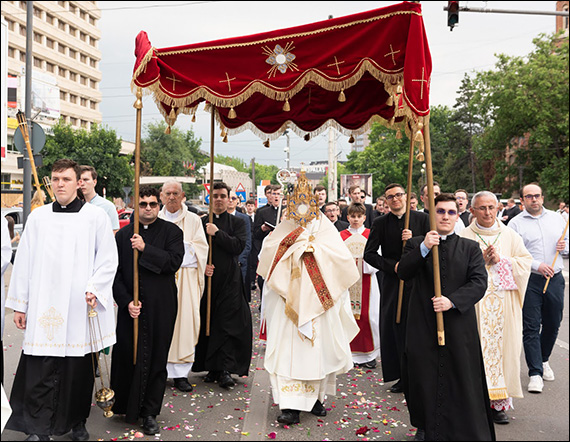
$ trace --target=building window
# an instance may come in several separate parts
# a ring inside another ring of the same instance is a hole
[[[24,51],[20,51],[20,61],[24,63],[26,62],[26,53]]]
[[[54,17],[51,15],[47,13],[46,12],[46,16],[45,20],[48,24],[53,25],[54,23]]]
[[[28,9],[27,8],[27,2],[23,1],[20,1],[19,4],[20,4],[20,8],[24,10]]]
[[[87,64],[87,56],[83,54],[80,54],[80,61],[83,63]]]
[[[85,11],[81,10],[80,11],[80,18],[84,20],[86,20],[86,15]]]
[[[88,79],[86,77],[82,76],[80,76],[80,83],[83,85],[87,85],[88,83]]]
[[[51,49],[54,49],[55,47],[55,41],[51,39],[46,37],[46,46]]]
[[[80,37],[81,41],[86,42],[87,40],[87,36],[84,32],[80,32]]]
[[[97,43],[96,39],[95,39],[92,37],[90,37],[90,45],[94,47],[96,47],[96,41]]]
[[[8,50],[8,57],[13,58],[15,58],[15,49],[11,47],[9,47]]]
[[[58,45],[58,50],[61,54],[65,54],[66,48],[66,46],[65,46],[60,43]]]
[[[69,79],[72,81],[77,81],[77,74],[73,72],[70,71],[69,74]]]
[[[58,5],[63,8],[66,9],[67,9],[66,4],[68,2],[64,1],[58,1]]]
[[[21,36],[26,36],[26,26],[22,25],[20,25],[19,28],[19,32]]]
[[[42,42],[42,35],[34,32],[33,35],[33,37],[34,41],[41,44]]]
[[[97,103],[93,101],[90,101],[90,107],[92,110],[96,110],[97,108]]]
[[[34,7],[33,10],[33,14],[34,16],[40,18],[41,20],[42,16],[42,10],[39,9]]]
[[[33,63],[34,67],[41,68],[42,68],[42,60],[38,58],[34,57],[33,58]]]
[[[90,15],[89,16],[89,23],[94,26],[96,25],[96,21],[94,17]]]
[[[69,58],[76,59],[76,54],[78,53],[74,50],[70,48],[68,52],[68,54]]]
[[[75,96],[77,95],[71,94],[69,96],[69,102],[73,104],[77,104],[77,98],[79,97]]]
[[[67,30],[66,29],[66,23],[61,21],[62,20],[58,20],[58,28],[63,31]]]
[[[67,100],[67,93],[65,92],[60,90],[60,100],[65,101]]]
[[[80,101],[81,106],[86,107],[87,107],[87,99],[83,98],[81,98]]]
[[[9,190],[11,187],[11,175],[9,174],[2,173],[1,176],[1,189],[4,190]]]
[[[93,89],[97,90],[97,84],[98,84],[96,80],[91,79],[90,81],[90,85],[91,89]]]
[[[77,33],[77,29],[71,26],[69,26],[69,28],[68,33],[72,36],[76,37]]]
[[[55,68],[54,64],[47,62],[46,63],[46,71],[51,72],[49,73],[54,73],[55,69]]]
[[[77,126],[77,120],[78,122],[77,118],[73,117],[70,117],[69,120],[71,125],[76,126]]]
[[[11,31],[14,31],[15,29],[15,22],[13,21],[7,21],[8,25],[8,29]]]
[[[88,122],[84,120],[81,120],[81,127],[86,128],[88,127]]]
[[[67,70],[65,68],[59,67],[58,73],[59,75],[60,76],[65,78],[67,74]]]
[[[97,68],[97,60],[93,59],[92,60],[91,58],[89,63],[92,68]]]

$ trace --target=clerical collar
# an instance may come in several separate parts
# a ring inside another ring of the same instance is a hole
[[[235,215],[237,211],[238,210],[234,210],[233,212],[226,211],[228,212],[228,214],[232,215],[236,216]]]
[[[64,213],[75,213],[79,212],[85,203],[85,202],[76,197],[72,202],[64,206],[63,206],[56,201],[52,204],[52,208],[53,212]]]
[[[452,237],[452,236],[456,234],[452,232],[453,233],[451,233],[447,235],[440,235],[440,239],[443,241],[447,240],[447,239]]]
[[[494,226],[489,227],[485,227],[480,225],[476,220],[475,222],[478,229],[485,231],[490,231],[495,229],[499,227],[498,222],[497,220],[493,225]]]
[[[390,212],[391,214],[399,219],[401,219],[405,214],[405,212],[399,215],[397,215],[392,212]]]

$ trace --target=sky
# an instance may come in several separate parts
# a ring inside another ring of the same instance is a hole
[[[136,128],[134,102],[130,87],[134,64],[134,43],[138,32],[145,30],[153,47],[162,48],[197,43],[297,26],[327,19],[331,14],[334,18],[395,4],[399,2],[369,1],[288,2],[272,1],[251,2],[243,1],[124,1],[97,1],[102,14],[99,26],[102,35],[100,40],[102,81],[100,87],[103,96],[100,108],[105,126],[116,131],[117,136],[127,141],[134,141]],[[422,2],[423,17],[433,64],[429,105],[445,105],[453,108],[461,82],[466,74],[493,69],[497,60],[495,55],[526,56],[534,49],[533,39],[543,33],[550,34],[555,31],[555,16],[519,14],[459,12],[459,25],[451,32],[447,25],[446,1]],[[249,131],[229,137],[229,143],[222,143],[216,127],[215,154],[241,158],[248,164],[253,157],[257,163],[285,167],[286,136],[272,142],[268,150],[256,135]],[[325,133],[306,142],[293,133],[290,138],[290,165],[294,167],[328,159],[328,135]],[[554,11],[556,2],[461,1],[463,7],[526,11]],[[174,126],[184,131],[192,129],[197,137],[202,139],[202,150],[210,151],[210,118],[200,105],[195,124],[187,116],[181,115]],[[143,138],[145,124],[163,119],[150,95],[143,98]],[[336,148],[342,161],[350,151],[349,138],[338,134]]]

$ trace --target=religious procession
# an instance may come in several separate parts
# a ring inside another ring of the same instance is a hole
[[[50,172],[51,203],[38,205],[28,217],[14,256],[8,220],[2,215],[2,316],[3,348],[6,344],[5,327],[21,339],[21,348],[2,351],[2,439],[35,441],[54,440],[268,440],[509,440],[507,429],[518,426],[513,413],[536,397],[548,404],[554,390],[564,388],[556,364],[551,364],[563,318],[569,245],[567,205],[557,212],[546,207],[544,188],[536,181],[521,185],[518,206],[513,198],[504,209],[496,194],[488,190],[443,189],[433,178],[428,87],[432,66],[419,3],[405,3],[301,27],[227,40],[162,49],[154,48],[144,30],[137,36],[132,80],[138,135],[134,158],[134,210],[128,224],[121,227],[114,205],[96,193],[97,169],[67,157],[55,160]],[[387,184],[373,206],[365,202],[366,190],[356,183],[347,188],[348,200],[328,197],[326,187],[312,185],[304,171],[279,170],[276,183],[265,186],[266,206],[241,199],[228,183],[214,179],[215,125],[221,127],[224,139],[247,128],[262,136],[266,148],[285,128],[309,139],[330,126],[352,138],[368,129],[372,119],[409,138],[408,182]],[[209,212],[201,215],[190,211],[182,183],[173,177],[159,186],[141,184],[140,146],[143,94],[152,95],[170,131],[181,114],[191,115],[203,103],[211,116]],[[350,56],[352,45],[365,46],[371,32],[389,42],[390,58],[380,44],[354,60],[351,75],[340,75],[339,66],[301,65],[318,46],[323,59]],[[426,182],[415,195],[410,171],[417,160],[426,162]],[[237,66],[235,75],[218,82],[219,60]],[[4,370],[8,351],[19,353],[14,374]],[[19,126],[31,152],[27,123],[23,116]],[[14,377],[5,391],[4,378]],[[9,284],[3,277],[10,268]]]

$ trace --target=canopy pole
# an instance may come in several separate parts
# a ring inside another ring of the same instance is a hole
[[[430,230],[437,230],[436,226],[433,175],[429,127],[429,115],[424,118],[424,129],[423,133],[425,150],[425,156],[429,209]],[[439,250],[437,244],[431,248],[433,264],[434,290],[436,297],[442,297],[441,288],[439,254]],[[438,346],[445,346],[445,339],[443,317],[443,312],[436,312],[437,332]]]
[[[139,212],[138,208],[139,194],[140,166],[141,133],[142,111],[142,89],[137,86],[136,95],[136,100],[133,106],[136,110],[136,136],[134,156],[135,164],[135,171],[133,197],[134,234],[139,234]],[[139,306],[139,283],[138,260],[139,257],[137,249],[133,249],[133,302],[134,306]],[[133,354],[133,364],[136,365],[137,359],[138,337],[139,322],[138,318],[134,318],[133,323],[134,330],[133,341],[134,345]]]
[[[408,172],[407,191],[406,208],[404,224],[404,229],[409,229],[410,217],[411,202],[412,182],[412,178],[414,155],[414,141],[412,136],[410,140]],[[397,305],[396,322],[398,325],[401,321],[401,314],[403,298],[404,281],[400,279],[399,286],[398,298]],[[407,241],[403,241],[402,250],[403,251],[405,247]]]
[[[210,185],[209,190],[210,197],[209,204],[209,224],[213,223],[213,197],[212,199],[213,192],[214,170],[214,141],[215,115],[216,107],[211,103],[211,119],[210,142],[210,175],[209,179]],[[207,301],[206,324],[206,336],[210,335],[211,300],[212,276],[207,276]],[[208,264],[212,266],[212,236],[208,235],[209,247]]]

